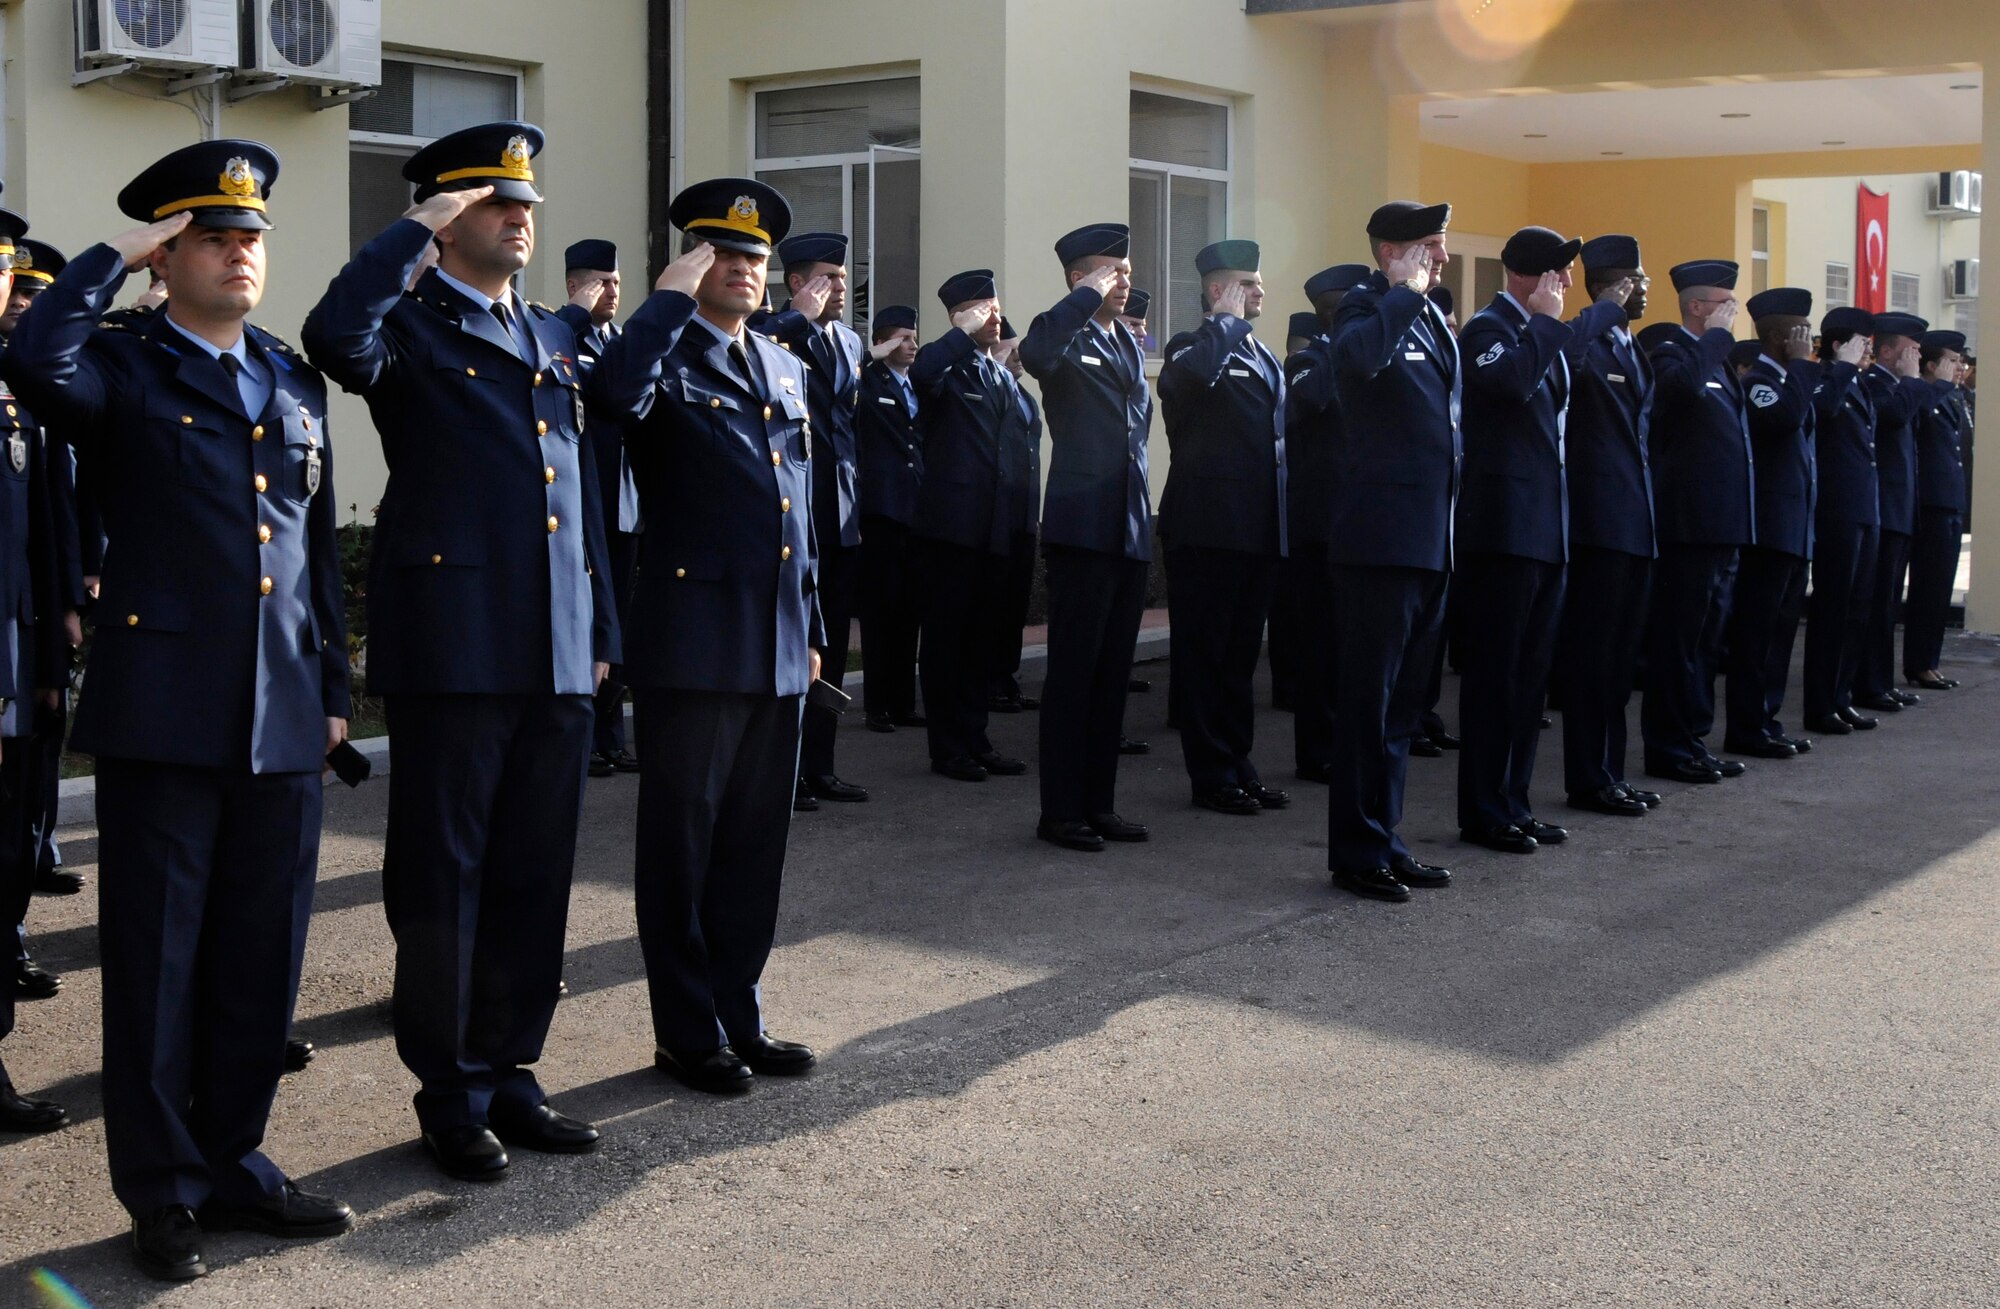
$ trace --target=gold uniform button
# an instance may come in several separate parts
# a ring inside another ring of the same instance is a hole
[[[781,459],[781,455],[776,451],[771,452],[771,461],[774,467],[779,466]]]
[[[270,525],[260,525],[258,529],[258,537],[261,543],[267,544],[271,541],[273,533]]]
[[[765,420],[769,420],[772,416],[772,408],[767,404],[763,409],[763,416]]]
[[[711,397],[710,403],[712,408],[721,408],[721,403],[719,397]]]
[[[557,516],[551,515],[547,520],[547,529],[549,533],[554,533],[558,530],[559,524],[559,520]]]
[[[130,614],[126,620],[128,627],[136,627],[140,621],[139,616],[135,614]]]
[[[274,590],[274,584],[273,579],[267,576],[261,579],[260,584],[260,593],[267,596]]]
[[[476,369],[468,366],[465,371],[468,377],[477,377]]]
[[[261,474],[257,474],[254,479],[254,483],[256,491],[262,493],[266,492],[268,485],[265,475]]]
[[[309,416],[301,418],[302,425],[305,430],[310,431],[313,425],[311,418]]]
[[[788,561],[792,553],[788,545],[781,548],[781,561]]]
[[[685,568],[677,568],[675,571],[675,575],[677,579],[684,579],[686,575],[686,571]]]
[[[545,467],[545,482],[551,485],[557,481],[557,471],[552,465]]]
[[[533,385],[539,387],[543,382],[543,374],[538,371],[533,375]]]
[[[441,554],[433,554],[431,557],[431,561],[434,565],[441,564],[442,560]]]
[[[317,449],[320,441],[316,435],[309,435],[308,440],[308,444],[310,448]]]
[[[6,406],[6,413],[8,417],[13,417],[17,416],[17,409],[15,405],[10,404]]]
[[[191,425],[195,419],[190,415],[183,415],[180,421],[185,425]]]
[[[789,497],[783,497],[781,500],[781,511],[788,513],[791,506],[791,501]]]
[[[260,441],[264,438],[265,432],[264,428],[261,424],[254,427],[251,434],[253,441]]]
[[[537,426],[537,431],[538,435],[546,435],[548,430],[548,424],[544,421],[538,421]]]

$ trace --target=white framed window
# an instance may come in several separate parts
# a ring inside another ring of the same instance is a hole
[[[1770,235],[1771,215],[1769,205],[1753,204],[1751,212],[1751,293],[1755,294],[1769,289],[1771,284],[1771,244]]]
[[[380,93],[350,106],[350,254],[378,234],[409,206],[414,189],[400,174],[406,160],[431,141],[456,130],[488,122],[519,118],[523,111],[523,75],[517,68],[406,54],[384,55]]]
[[[919,276],[921,160],[920,77],[904,76],[804,85],[773,85],[757,89],[752,98],[752,175],[783,193],[793,209],[792,231],[834,231],[849,235],[849,292],[845,320],[864,331],[876,305],[905,304],[921,307]],[[786,300],[782,261],[772,256],[768,285],[774,306]]]
[[[1851,268],[1849,264],[1829,261],[1825,266],[1825,309],[1852,305],[1852,287]]]
[[[1914,314],[1918,312],[1921,295],[1921,277],[1916,274],[1891,271],[1889,307],[1892,311]]]
[[[1200,248],[1227,237],[1232,161],[1232,112],[1227,100],[1134,88],[1130,94],[1130,181],[1129,216],[1134,284],[1153,294],[1148,325],[1155,355],[1175,333],[1192,328],[1202,317],[1199,280],[1193,261]]]

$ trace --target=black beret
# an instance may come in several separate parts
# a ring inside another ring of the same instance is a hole
[[[972,301],[991,299],[998,295],[994,272],[989,269],[977,269],[958,273],[949,279],[939,288],[938,296],[947,309]]]
[[[1130,230],[1125,224],[1097,223],[1087,225],[1069,232],[1057,241],[1054,248],[1059,261],[1065,266],[1087,257],[1100,256],[1123,258],[1129,254]]]
[[[526,122],[509,120],[465,128],[432,141],[407,160],[401,174],[415,185],[415,199],[420,202],[442,192],[492,185],[496,196],[539,204],[544,198],[535,185],[531,162],[546,144],[543,130]]]
[[[671,225],[716,247],[756,255],[769,256],[774,245],[783,241],[790,229],[792,214],[790,204],[779,191],[760,181],[744,178],[717,178],[691,184],[674,197],[668,212]]]
[[[1753,320],[1760,321],[1767,317],[1780,315],[1809,318],[1812,312],[1813,296],[1809,290],[1790,287],[1779,287],[1766,290],[1750,297],[1744,307]]]
[[[1328,293],[1343,293],[1367,280],[1374,270],[1368,265],[1348,263],[1329,267],[1313,275],[1304,285],[1305,295],[1311,300],[1316,300]]]
[[[1151,301],[1151,293],[1134,287],[1128,294],[1123,316],[1144,320],[1147,316]]]
[[[1586,270],[1613,269],[1637,269],[1641,267],[1639,242],[1635,238],[1628,235],[1612,234],[1595,237],[1583,243],[1580,253]]]
[[[1897,336],[1918,338],[1929,329],[1928,321],[1911,313],[1887,312],[1875,316],[1874,333],[1877,337]]]
[[[1676,291],[1685,291],[1694,287],[1714,287],[1720,289],[1735,289],[1739,268],[1735,262],[1724,260],[1697,260],[1677,265],[1669,270],[1669,277]]]
[[[269,147],[252,140],[222,139],[186,146],[161,158],[136,177],[120,192],[117,202],[122,213],[147,224],[180,212],[189,212],[194,224],[220,229],[261,230],[271,228],[265,204],[279,171],[279,159]]]
[[[1754,339],[1736,341],[1728,350],[1727,361],[1732,368],[1746,367],[1762,355],[1762,343]]]
[[[44,285],[53,281],[66,265],[66,257],[56,247],[35,239],[17,240],[13,258],[13,268],[18,286],[21,278]],[[8,212],[0,209],[0,215]]]
[[[1538,276],[1566,269],[1575,261],[1582,244],[1578,239],[1565,239],[1558,233],[1545,227],[1531,226],[1520,229],[1507,240],[1501,255],[1502,264],[1509,270],[1522,276]]]
[[[1380,241],[1403,242],[1419,241],[1448,230],[1452,207],[1447,203],[1426,206],[1416,201],[1403,200],[1390,202],[1377,208],[1370,217],[1366,230],[1370,237]]]
[[[1318,314],[1309,312],[1295,312],[1290,315],[1288,326],[1288,337],[1311,338],[1321,333],[1322,324]]]
[[[878,331],[907,329],[915,330],[917,323],[917,309],[904,305],[891,305],[880,310],[873,316],[872,329]]]
[[[574,243],[567,248],[564,256],[566,269],[585,269],[609,272],[618,271],[617,248],[613,242],[600,239],[586,239]]]
[[[845,264],[850,239],[844,234],[831,232],[809,232],[790,236],[776,245],[776,255],[788,269],[812,263]]]
[[[1439,311],[1448,317],[1454,312],[1455,304],[1454,296],[1449,287],[1438,285],[1430,288],[1426,294]]]
[[[1219,270],[1259,271],[1260,250],[1256,242],[1248,240],[1227,240],[1211,244],[1201,249],[1194,258],[1197,274],[1204,275]]]
[[[1965,333],[1951,330],[1932,330],[1924,333],[1920,339],[1920,346],[1926,350],[1949,350],[1963,354],[1967,343]]]
[[[1871,312],[1852,306],[1841,306],[1829,310],[1822,319],[1819,332],[1823,338],[1842,337],[1857,335],[1873,335],[1876,330],[1876,318]]]

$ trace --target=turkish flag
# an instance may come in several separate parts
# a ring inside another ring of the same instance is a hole
[[[1855,278],[1852,290],[1854,306],[1877,314],[1888,309],[1890,275],[1888,253],[1889,198],[1887,193],[1876,193],[1863,184],[1857,188],[1857,200]]]

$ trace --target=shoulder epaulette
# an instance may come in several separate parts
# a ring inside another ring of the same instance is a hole
[[[265,329],[252,325],[252,329],[267,348],[292,357],[298,357],[298,351],[287,342]]]

